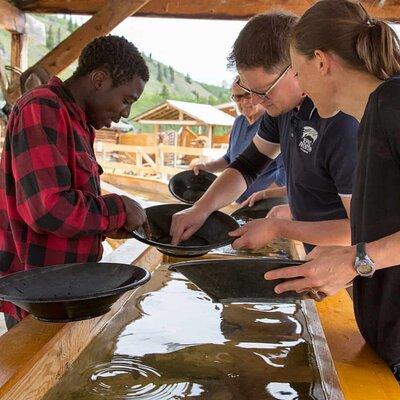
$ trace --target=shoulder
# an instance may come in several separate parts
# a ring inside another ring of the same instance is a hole
[[[371,96],[371,100],[377,102],[379,107],[381,106],[388,107],[395,109],[400,109],[400,74],[390,78],[381,84],[375,91]]]
[[[333,117],[326,119],[326,128],[325,130],[326,136],[334,137],[339,141],[350,137],[356,138],[359,126],[358,121],[353,117],[349,115],[342,112],[340,112]]]
[[[20,110],[30,106],[39,106],[48,107],[57,110],[61,109],[64,105],[62,100],[48,85],[44,85],[37,88],[33,89],[22,96],[16,103],[15,107]]]

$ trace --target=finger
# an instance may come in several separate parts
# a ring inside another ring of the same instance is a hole
[[[253,207],[256,201],[255,200],[255,196],[253,196],[250,198],[249,207]]]
[[[305,260],[311,260],[315,258],[318,258],[325,250],[326,252],[326,247],[322,246],[316,246],[311,252],[306,255]]]
[[[188,239],[201,227],[197,225],[193,225],[188,227],[187,228],[182,234],[180,240],[180,242]]]
[[[229,236],[234,237],[238,237],[243,235],[247,230],[246,225],[243,226],[233,231],[229,232],[228,233]]]
[[[303,292],[308,291],[310,287],[310,282],[306,279],[303,278],[299,279],[293,279],[287,280],[275,286],[274,291],[279,294],[284,292],[293,291],[299,293]]]
[[[151,231],[149,223],[147,219],[146,220],[143,225],[143,227],[145,234],[148,239],[151,239]]]
[[[248,198],[241,203],[242,208],[243,207],[249,204],[251,197]]]
[[[303,266],[294,266],[290,267],[286,267],[277,269],[276,270],[268,271],[264,276],[266,280],[285,279],[291,278],[304,277],[305,272]]]
[[[242,236],[234,241],[231,246],[232,246],[232,248],[236,250],[239,249],[246,248],[247,242],[246,238],[245,238]]]
[[[184,224],[177,225],[173,227],[171,226],[170,236],[172,237],[171,244],[173,245],[177,245],[181,240],[182,235],[185,229],[186,228],[182,225]]]
[[[199,173],[199,166],[197,165],[195,166],[194,166],[193,170],[195,175],[198,175]]]

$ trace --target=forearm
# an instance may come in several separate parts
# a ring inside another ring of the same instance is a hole
[[[247,186],[244,177],[236,170],[228,167],[213,183],[207,191],[201,198],[200,200],[195,203],[195,207],[208,212],[212,212],[232,203],[234,201],[246,190]]]
[[[348,246],[351,242],[351,234],[350,223],[348,219],[343,219],[339,220],[323,221],[312,222],[285,220],[277,220],[279,237],[295,240],[314,245],[323,246],[330,246],[334,245],[343,246]]]
[[[263,193],[263,197],[264,199],[276,197],[283,197],[287,196],[287,190],[286,186],[282,186],[282,187],[276,185],[275,187],[270,187],[264,190]]]
[[[106,234],[122,227],[126,219],[125,207],[121,198],[114,194],[110,194],[102,196],[97,196],[76,190],[70,190],[56,193],[48,196],[37,196],[34,201],[22,203],[18,208],[19,213],[28,225],[34,230],[39,233],[46,234],[50,233],[62,237],[76,237],[97,234]]]
[[[228,164],[224,158],[222,156],[221,158],[205,163],[206,170],[210,172],[220,172],[224,170],[225,170],[228,165]]]
[[[390,267],[400,265],[400,231],[390,235],[382,238],[373,242],[367,243],[366,248],[367,253],[374,262],[377,269],[381,269]]]

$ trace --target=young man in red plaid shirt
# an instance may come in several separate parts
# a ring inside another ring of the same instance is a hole
[[[140,97],[149,78],[149,72],[144,60],[134,45],[122,37],[108,36],[95,39],[82,51],[77,69],[71,78],[63,82],[55,76],[45,85],[28,92],[18,100],[11,113],[0,165],[0,276],[38,267],[67,263],[98,261],[102,255],[102,241],[105,237],[120,238],[128,237],[126,232],[141,226],[147,227],[146,214],[139,204],[127,197],[114,194],[100,195],[100,176],[102,168],[97,164],[93,148],[95,130],[129,116],[132,104]],[[6,323],[9,329],[28,314],[10,303],[2,302],[0,308],[6,315]],[[46,291],[46,281],[42,289]]]

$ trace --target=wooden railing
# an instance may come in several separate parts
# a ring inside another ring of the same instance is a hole
[[[133,175],[141,177],[146,176],[152,176],[166,179],[168,175],[173,175],[187,168],[187,165],[179,164],[179,156],[194,156],[206,161],[220,157],[224,154],[224,149],[208,148],[193,148],[160,144],[156,146],[138,146],[132,145],[114,144],[106,142],[95,142],[95,149],[98,161],[101,165],[105,172],[122,175]],[[168,154],[172,155],[172,160],[166,161]]]

